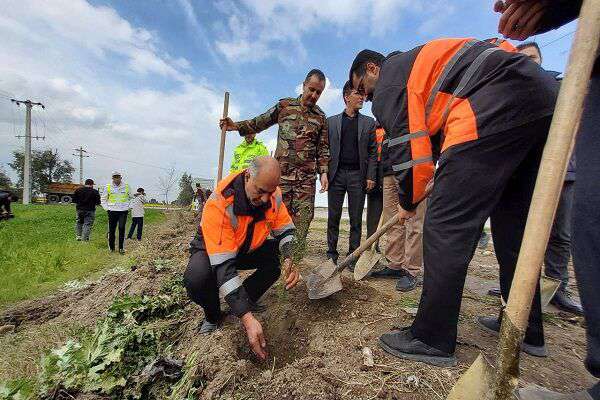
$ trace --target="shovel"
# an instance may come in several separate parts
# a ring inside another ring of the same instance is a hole
[[[379,239],[372,243],[372,245],[369,251],[364,252],[359,258],[356,264],[354,271],[354,280],[359,281],[365,277],[383,256],[382,254],[377,252],[377,246]],[[378,230],[382,227],[383,223],[383,213],[379,221],[377,229]]]
[[[577,31],[573,44],[565,76],[560,91],[550,131],[544,151],[539,171],[508,302],[502,321],[498,351],[498,363],[495,369],[481,354],[456,383],[447,397],[448,400],[503,400],[515,398],[514,392],[518,385],[519,373],[519,355],[536,287],[539,281],[542,263],[560,194],[568,161],[573,145],[577,127],[581,114],[588,84],[600,39],[600,0],[584,0],[581,8]]]
[[[312,300],[325,298],[343,289],[340,274],[344,269],[358,259],[359,256],[376,242],[389,228],[397,223],[399,218],[397,213],[384,225],[380,228],[370,237],[354,251],[336,266],[330,259],[325,265],[315,268],[307,277],[308,297]]]

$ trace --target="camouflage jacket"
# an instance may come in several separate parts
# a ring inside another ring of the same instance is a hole
[[[323,111],[317,105],[307,108],[302,106],[299,97],[280,99],[277,104],[262,114],[252,119],[238,122],[240,136],[264,131],[275,124],[279,125],[277,145],[275,156],[281,166],[283,179],[294,180],[300,180],[315,179],[315,174],[327,173],[330,154],[329,149],[327,120]]]

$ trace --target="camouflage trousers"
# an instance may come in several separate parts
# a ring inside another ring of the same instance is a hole
[[[300,262],[306,253],[307,239],[310,224],[314,216],[314,210],[316,183],[314,178],[303,180],[289,180],[282,177],[280,185],[282,192],[283,201],[296,227],[296,243],[293,260],[296,262]]]

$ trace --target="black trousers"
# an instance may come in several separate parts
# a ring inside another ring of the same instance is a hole
[[[130,239],[132,238],[136,228],[137,226],[137,239],[138,241],[142,239],[143,223],[144,217],[132,217],[132,221],[130,227],[128,235],[129,240]]]
[[[383,210],[383,191],[379,188],[377,188],[367,193],[367,215],[366,219],[367,225],[367,238],[371,236],[377,229],[378,224]]]
[[[455,353],[457,326],[467,269],[486,221],[491,216],[492,232],[499,267],[500,285],[504,297],[508,298],[540,161],[550,124],[549,117],[510,130],[451,147],[441,155],[435,178],[435,183],[424,222],[424,276],[423,289],[419,307],[412,329],[412,334],[429,345],[449,353]],[[525,339],[529,344],[540,345],[544,343],[539,284],[538,284],[531,311]]]
[[[107,211],[108,215],[109,228],[109,232],[108,237],[110,251],[115,250],[115,234],[118,225],[119,243],[119,250],[122,250],[124,247],[125,233],[125,229],[128,211]]]
[[[568,264],[571,254],[571,227],[574,181],[565,181],[564,183],[551,232],[545,255],[545,274],[550,277],[557,279],[561,281],[560,290],[567,289],[569,279]]]
[[[342,214],[344,199],[347,192],[348,196],[348,209],[350,221],[349,254],[353,251],[360,245],[362,226],[362,216],[365,200],[365,195],[364,184],[360,170],[351,170],[339,169],[332,182],[330,182],[328,193],[328,221],[327,232],[328,250],[326,254],[336,262],[339,256],[337,247],[339,236],[339,227]]]
[[[10,199],[6,198],[7,199],[0,199],[0,213],[2,212],[2,208],[4,208],[5,212],[9,214],[11,214],[11,203]]]
[[[202,307],[205,313],[205,318],[210,322],[215,323],[219,321],[221,313],[217,279],[210,263],[209,257],[204,249],[197,249],[190,257],[184,276],[184,282],[188,295],[194,302]],[[264,293],[276,282],[280,275],[280,256],[277,240],[267,240],[261,247],[251,253],[240,256],[236,259],[236,269],[242,270],[256,269],[254,273],[244,280],[243,285],[251,300],[257,302]]]
[[[600,170],[600,74],[596,73],[592,79],[581,122],[575,149],[577,165],[577,173],[574,191],[573,220],[573,244],[572,248],[574,265],[580,295],[586,321],[587,347],[586,367],[595,377],[600,378],[600,230],[597,225],[600,220],[600,186],[599,182]],[[600,389],[597,384],[593,395],[598,396]]]

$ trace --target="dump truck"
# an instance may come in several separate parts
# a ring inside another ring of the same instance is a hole
[[[72,201],[75,190],[83,186],[82,184],[54,182],[49,184],[44,192],[46,196],[47,203],[71,203]]]

